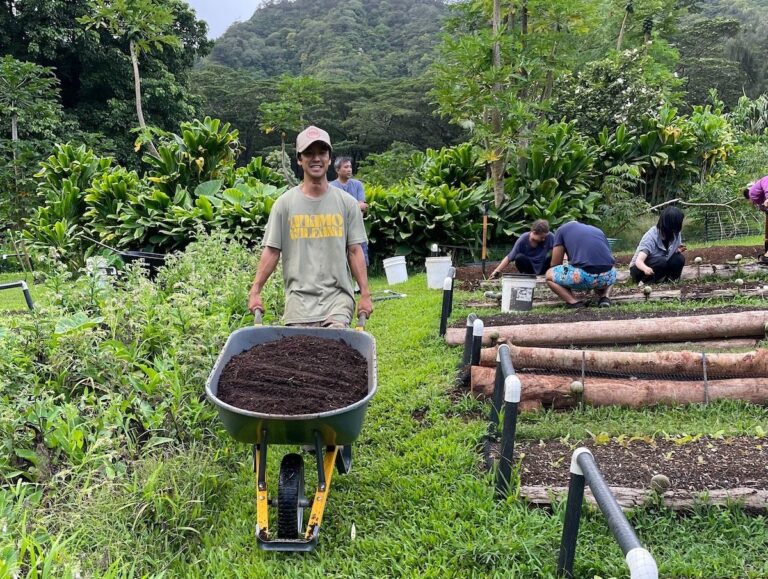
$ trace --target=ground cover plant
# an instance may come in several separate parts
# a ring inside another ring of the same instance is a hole
[[[2,575],[122,577],[145,575],[228,577],[235,575],[292,576],[552,576],[561,527],[562,504],[556,504],[553,511],[531,510],[513,497],[498,503],[475,448],[487,428],[482,414],[488,409],[471,397],[453,394],[458,351],[448,349],[436,335],[441,292],[427,290],[424,275],[414,275],[400,288],[409,297],[380,302],[368,328],[378,341],[379,388],[355,450],[355,464],[350,475],[335,478],[318,551],[305,557],[264,553],[254,548],[254,482],[248,447],[230,440],[201,396],[205,378],[228,332],[250,322],[244,303],[256,256],[235,243],[203,238],[161,273],[154,285],[134,271],[116,287],[98,287],[91,278],[48,278],[51,305],[34,314],[4,318],[0,332],[4,458],[0,496]],[[764,518],[746,516],[738,509],[699,508],[682,517],[653,506],[630,514],[630,520],[659,562],[662,576],[701,577],[765,576],[762,548],[768,538]],[[522,416],[518,433],[522,441],[589,439],[591,432],[617,436],[670,434],[752,436],[767,428],[764,408],[731,402],[685,408],[653,408],[637,411],[609,408]],[[623,559],[599,514],[590,511],[584,518],[575,565],[579,576],[624,576]],[[271,322],[280,310],[278,286],[267,300]],[[277,472],[278,453],[270,455],[270,472]],[[467,314],[458,307],[454,319]]]

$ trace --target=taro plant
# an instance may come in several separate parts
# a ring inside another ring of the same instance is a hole
[[[428,149],[423,153],[415,153],[411,158],[410,164],[415,168],[413,179],[416,184],[432,187],[438,187],[445,185],[456,188],[477,186],[485,180],[485,167],[478,150],[470,143],[463,143],[457,146],[438,150]]]
[[[485,186],[469,189],[455,189],[446,185],[416,189],[401,185],[387,190],[386,194],[376,193],[370,197],[368,228],[372,249],[380,255],[407,255],[422,256],[428,254],[430,243],[467,247],[477,247],[482,226],[480,218],[482,202],[487,194]]]
[[[157,158],[149,154],[143,158],[150,168],[146,176],[147,180],[169,198],[175,196],[180,188],[190,190],[204,182],[221,178],[227,167],[232,166],[241,150],[237,130],[232,130],[229,123],[222,124],[220,120],[207,117],[202,121],[198,120],[181,124],[180,135],[154,130],[160,135]]]

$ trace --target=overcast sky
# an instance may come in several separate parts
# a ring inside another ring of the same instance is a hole
[[[251,17],[261,0],[186,0],[196,13],[198,18],[207,22],[209,30],[208,34],[209,38],[214,39],[222,35],[230,25],[236,21],[246,21]]]

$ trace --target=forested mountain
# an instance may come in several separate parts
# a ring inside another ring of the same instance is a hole
[[[432,52],[439,40],[442,21],[448,9],[440,0],[271,0],[258,9],[249,21],[233,25],[216,43],[211,57],[215,62],[234,68],[247,69],[259,78],[269,78],[284,74],[314,76],[321,79],[356,80],[365,77],[392,78],[420,75],[433,60]]]
[[[679,66],[680,75],[686,78],[686,100],[693,104],[704,102],[709,88],[716,88],[726,104],[733,105],[742,94],[754,97],[768,90],[768,0],[695,0],[688,6],[688,15],[680,20],[675,40],[681,55]]]

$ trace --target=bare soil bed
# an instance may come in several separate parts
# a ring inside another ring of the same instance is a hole
[[[729,313],[762,309],[768,309],[768,302],[765,307],[750,305],[740,305],[713,307],[689,308],[682,310],[664,310],[640,313],[615,307],[607,308],[587,308],[551,313],[535,313],[531,312],[498,314],[490,316],[482,315],[481,318],[486,328],[494,326],[533,324],[547,324],[565,322],[596,321],[621,320],[643,318],[662,318]],[[466,320],[458,320],[451,325],[457,328],[466,326]]]
[[[668,477],[671,490],[701,491],[705,490],[745,488],[768,489],[768,440],[748,437],[718,438],[669,439],[657,437],[621,441],[612,438],[607,444],[598,444],[592,439],[578,445],[590,448],[607,483],[612,486],[648,489],[653,475],[662,474]],[[576,446],[558,441],[520,441],[515,446],[515,457],[523,455],[520,476],[522,485],[568,486],[571,456]],[[499,448],[497,443],[490,452],[498,458]]]
[[[733,260],[735,255],[740,254],[746,259],[755,259],[764,252],[762,246],[717,246],[715,247],[701,248],[688,250],[685,254],[687,263],[691,265],[696,257],[702,257],[704,264],[724,264]],[[469,265],[456,268],[456,288],[465,291],[474,291],[480,289],[480,283],[485,280],[480,265]],[[627,253],[616,255],[616,264],[624,267],[628,266],[633,254]],[[486,271],[489,275],[500,262],[488,262],[486,266]],[[503,273],[513,273],[517,271],[512,263],[505,269]],[[706,270],[702,268],[702,275],[706,274]]]
[[[266,414],[289,415],[313,414],[343,408],[363,399],[368,391],[368,374],[367,361],[358,351],[342,341],[312,336],[291,336],[256,346],[233,357],[226,365],[220,378],[217,395],[220,400],[235,407]]]

